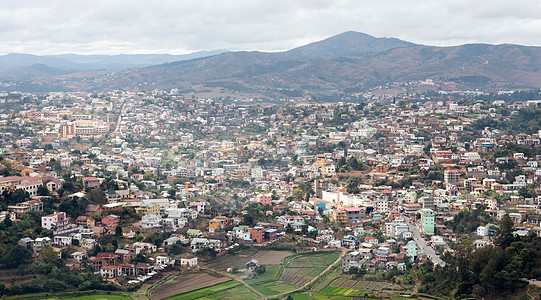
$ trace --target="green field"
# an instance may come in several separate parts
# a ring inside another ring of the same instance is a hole
[[[129,300],[130,298],[128,297],[116,295],[88,295],[86,296],[66,297],[62,297],[59,299],[65,300]],[[59,298],[48,298],[51,299],[57,299]]]
[[[266,265],[265,268],[265,273],[262,274],[255,277],[254,278],[245,280],[246,283],[252,286],[253,286],[270,282],[277,281],[278,281],[282,273],[284,268],[280,265]]]
[[[328,286],[319,291],[330,296],[338,296],[342,295],[343,296],[363,296],[369,292],[369,291],[364,290],[360,290],[344,288],[334,287]]]
[[[223,283],[190,292],[182,294],[167,298],[167,299],[176,300],[204,299],[249,299],[244,295],[240,298],[221,298],[221,296],[229,295],[234,288],[238,287],[241,283],[234,281],[229,281]],[[254,292],[248,291],[252,294]],[[257,295],[253,294],[257,297]]]
[[[292,285],[287,284],[279,282],[271,282],[267,283],[254,286],[252,287],[266,296],[280,294],[285,292],[289,292],[294,290],[298,288],[298,286]]]
[[[292,296],[293,299],[296,300],[324,300],[328,299],[328,296],[320,293],[311,291],[312,292],[306,292],[301,294],[293,295]]]

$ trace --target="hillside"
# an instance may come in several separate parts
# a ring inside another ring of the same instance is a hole
[[[394,39],[375,38],[364,34],[348,32],[322,41],[288,51],[276,53],[252,52],[229,52],[212,56],[142,68],[136,68],[120,71],[83,72],[23,79],[21,83],[44,84],[51,86],[61,86],[66,90],[82,90],[97,91],[115,89],[167,89],[175,87],[187,90],[219,90],[232,94],[241,92],[256,96],[281,97],[296,97],[308,92],[318,95],[325,95],[364,91],[372,87],[388,83],[424,80],[428,78],[453,82],[467,89],[484,89],[541,88],[541,48],[512,45],[471,44],[452,47],[436,47],[417,45]]]
[[[414,44],[394,38],[377,38],[367,34],[352,31],[348,31],[326,39],[321,41],[316,42],[287,51],[286,53],[299,56],[318,57],[338,57],[355,56],[370,53],[383,52],[391,49],[414,46]]]

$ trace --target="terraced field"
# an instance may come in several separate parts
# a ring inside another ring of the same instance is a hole
[[[320,274],[339,257],[340,253],[336,252],[323,252],[325,253],[303,254],[299,254],[286,258],[284,261],[285,268],[279,281],[292,285],[301,286],[307,283]]]
[[[213,276],[206,273],[197,273],[193,274],[180,275],[168,281],[162,285],[156,288],[150,292],[150,296],[151,300],[158,300],[181,294],[187,293],[207,287],[226,282],[231,280],[230,278],[218,276]]]

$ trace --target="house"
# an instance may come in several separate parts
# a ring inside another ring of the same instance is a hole
[[[481,240],[477,239],[479,240],[475,240],[473,243],[475,247],[476,248],[480,248],[485,247],[488,243],[489,242],[485,240]]]
[[[193,253],[194,252],[195,252],[202,249],[211,247],[210,246],[210,242],[208,239],[204,238],[193,238],[190,245]]]
[[[97,204],[89,204],[86,209],[85,212],[85,214],[89,216],[102,215],[103,211],[103,209]]]
[[[342,273],[348,273],[350,268],[352,267],[361,268],[364,264],[366,261],[359,251],[354,251],[348,253],[342,257],[341,265],[341,269]]]
[[[81,263],[81,262],[87,258],[86,253],[77,251],[77,252],[72,253],[71,256],[76,260]]]
[[[99,188],[100,186],[100,181],[98,178],[94,177],[83,177],[82,182],[83,180],[83,188],[86,189]]]
[[[386,263],[391,253],[391,249],[387,247],[379,247],[376,252],[376,261],[379,263]]]
[[[259,194],[256,198],[255,200],[257,203],[261,203],[263,205],[272,205],[272,197],[270,195],[264,194]]]
[[[188,235],[186,236],[193,237],[198,237],[202,236],[202,232],[200,230],[191,228],[192,229],[188,229],[186,233]]]
[[[194,267],[198,265],[198,258],[196,257],[193,257],[189,258],[181,258],[180,261],[180,265],[183,266],[190,267]]]
[[[250,261],[245,264],[245,270],[250,272],[254,272],[259,266],[259,262],[257,260],[253,259],[252,259]]]
[[[265,231],[264,233],[264,228],[260,226],[255,226],[257,227],[252,228],[251,232],[251,236],[252,242],[258,244],[263,242]]]
[[[87,228],[94,227],[95,225],[95,221],[92,217],[88,216],[79,216],[76,220],[76,224],[82,226],[86,226]]]
[[[163,246],[166,247],[171,246],[177,244],[178,241],[180,241],[180,238],[178,237],[173,236],[168,238],[163,241]]]
[[[104,266],[99,269],[99,271],[100,275],[104,278],[116,278],[122,276],[123,274],[122,266],[110,265],[108,266]]]
[[[70,228],[70,221],[67,217],[65,212],[55,212],[55,213],[45,216],[41,217],[42,228],[50,230],[54,230],[56,232],[60,233],[64,232]]]
[[[147,214],[143,216],[140,222],[140,225],[141,227],[146,229],[151,228],[157,228],[162,226],[161,221],[162,223],[162,218],[160,215],[152,214]]]
[[[415,241],[411,240],[407,243],[406,248],[406,256],[410,257],[410,261],[412,262],[414,261],[416,256],[418,255],[417,244]]]
[[[246,226],[237,226],[233,228],[233,237],[234,239],[239,241],[250,240],[251,238],[251,228]]]
[[[347,236],[345,236],[342,240],[342,247],[352,249],[356,249],[358,246],[359,242],[357,238],[353,236],[349,235]]]
[[[102,224],[105,226],[114,226],[118,225],[120,221],[120,217],[116,215],[109,215],[103,218],[102,219]]]
[[[103,227],[95,226],[93,227],[90,228],[90,229],[92,233],[94,238],[98,238],[103,236],[107,234],[107,229]]]
[[[230,218],[223,216],[219,216],[209,221],[209,231],[211,231],[223,229],[229,226],[230,220]]]
[[[35,254],[40,253],[44,248],[48,248],[51,247],[51,239],[47,237],[42,237],[44,238],[36,238],[34,241],[32,245],[32,249],[34,253]]]
[[[121,203],[110,203],[102,205],[103,212],[120,211],[122,210],[123,206],[123,204]]]
[[[168,256],[156,256],[155,261],[156,265],[162,266],[166,266],[170,264],[171,262],[171,258]]]
[[[54,236],[53,240],[53,244],[58,246],[63,247],[72,245],[72,237],[70,236]]]

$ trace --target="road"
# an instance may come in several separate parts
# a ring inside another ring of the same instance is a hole
[[[443,262],[435,252],[433,248],[429,246],[426,245],[426,241],[422,238],[421,237],[418,229],[415,225],[410,222],[409,218],[406,218],[407,224],[409,228],[410,232],[412,232],[414,240],[418,244],[419,248],[423,251],[434,264],[437,264],[441,266],[445,266],[445,262]]]

